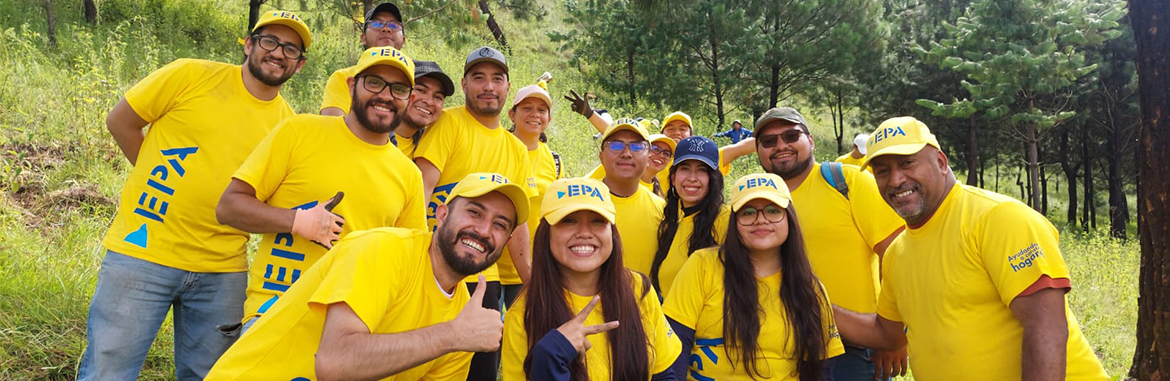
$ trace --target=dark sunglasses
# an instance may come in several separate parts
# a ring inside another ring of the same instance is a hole
[[[783,140],[787,144],[792,144],[798,141],[802,135],[807,133],[798,129],[792,129],[779,134],[764,135],[757,137],[757,140],[763,148],[772,148],[776,146],[779,140]]]

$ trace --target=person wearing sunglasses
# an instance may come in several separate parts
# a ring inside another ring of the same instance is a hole
[[[652,146],[649,142],[649,136],[643,124],[629,118],[620,118],[603,135],[601,148],[598,155],[603,171],[602,182],[606,184],[613,197],[613,202],[617,210],[616,225],[619,232],[628,239],[621,241],[623,252],[623,262],[625,267],[643,274],[649,274],[654,255],[657,250],[657,241],[651,238],[657,235],[658,227],[662,220],[662,212],[665,206],[665,201],[651,192],[648,188],[642,185],[640,179],[647,170]]]
[[[534,242],[533,273],[520,298],[505,316],[502,380],[586,380],[674,380],[671,366],[680,355],[680,345],[662,312],[660,303],[644,274],[632,271],[624,266],[621,233],[615,226],[617,213],[610,188],[597,180],[585,178],[572,178],[555,181],[545,194]],[[635,141],[620,144],[645,144]]]
[[[697,251],[684,263],[663,303],[664,312],[683,345],[682,355],[673,367],[678,377],[705,380],[753,379],[768,380],[831,380],[828,360],[845,352],[834,322],[830,300],[809,264],[796,211],[786,185],[780,177],[773,174],[750,174],[738,179],[732,189],[731,205],[734,222],[726,232],[726,241],[720,246]]]
[[[215,203],[234,171],[271,130],[295,112],[280,94],[283,84],[303,67],[312,40],[307,24],[295,13],[275,10],[263,13],[244,42],[242,65],[191,59],[178,59],[157,70],[131,87],[107,115],[106,125],[119,148],[133,167],[121,189],[118,210],[101,244],[105,253],[88,311],[86,347],[77,373],[80,380],[136,380],[161,325],[172,309],[174,320],[174,376],[180,380],[201,380],[214,363],[237,337],[243,312],[248,265],[246,244],[250,235],[214,220]]]
[[[272,306],[297,279],[324,255],[334,242],[353,232],[389,226],[424,230],[426,225],[421,173],[414,164],[390,143],[390,136],[402,117],[414,83],[414,64],[393,47],[367,49],[358,63],[359,74],[350,80],[353,112],[344,117],[301,114],[288,118],[257,147],[234,174],[215,211],[220,222],[244,231],[263,235],[251,266],[244,317],[246,331]]]
[[[392,47],[399,51],[403,51],[405,42],[404,21],[400,10],[395,4],[386,2],[369,9],[365,15],[362,26],[362,32],[359,38],[364,50],[379,47]],[[351,66],[334,71],[328,79],[325,88],[321,106],[318,113],[325,115],[341,116],[349,113],[350,101],[350,93],[347,80],[357,73],[356,66]]]
[[[669,171],[670,184],[663,213],[663,222],[659,227],[657,237],[657,249],[652,260],[650,276],[653,285],[664,295],[669,295],[674,278],[689,256],[697,250],[721,244],[724,240],[729,217],[729,208],[725,205],[723,193],[724,176],[717,168],[719,157],[717,144],[705,137],[693,136],[679,141],[673,163]]]
[[[656,195],[664,198],[669,184],[664,184],[656,175],[662,173],[668,168],[672,160],[677,143],[672,139],[662,134],[652,134],[650,137],[651,144],[650,149],[650,155],[647,167],[641,177],[641,184],[650,189]]]
[[[791,191],[793,203],[802,211],[801,229],[813,271],[823,283],[834,303],[850,310],[866,313],[876,312],[880,283],[880,264],[886,248],[906,225],[881,198],[873,175],[855,166],[835,164],[841,171],[834,173],[833,164],[816,162],[814,158],[814,139],[804,118],[795,108],[780,107],[767,110],[755,123],[755,142],[760,165],[767,172],[782,177]],[[834,379],[850,381],[885,379],[905,372],[907,357],[905,347],[893,352],[874,351],[846,340],[846,353],[833,362]],[[845,185],[846,192],[841,192],[840,185]]]

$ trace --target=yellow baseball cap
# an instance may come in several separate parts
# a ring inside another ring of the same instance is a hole
[[[866,168],[872,159],[884,155],[910,155],[919,152],[927,145],[941,149],[936,138],[925,124],[912,117],[907,116],[888,119],[880,124],[878,128],[870,135],[866,145],[867,154],[861,165],[862,169]]]
[[[599,180],[582,177],[578,178],[566,178],[554,181],[547,189],[542,201],[541,216],[551,225],[557,224],[566,216],[574,212],[582,210],[590,210],[598,213],[611,223],[615,223],[616,211],[609,188]]]
[[[649,141],[650,139],[650,135],[642,124],[630,118],[622,118],[615,121],[608,127],[600,139],[604,141],[618,131],[627,130],[633,131],[643,139]]]
[[[660,125],[664,129],[666,125],[675,120],[679,120],[684,121],[687,125],[693,129],[693,125],[692,120],[690,116],[680,111],[676,111],[666,116],[663,120]]]
[[[262,14],[252,30],[253,33],[262,27],[269,25],[283,25],[292,29],[302,38],[304,50],[307,51],[312,41],[311,35],[308,27],[300,17],[294,13],[287,11],[273,10]]]
[[[529,213],[529,198],[525,190],[520,186],[510,182],[502,175],[494,173],[471,173],[457,183],[446,202],[449,203],[457,197],[473,198],[482,196],[494,191],[498,191],[508,197],[514,205],[517,215],[516,226],[525,223]]]
[[[668,145],[672,152],[676,150],[677,142],[671,138],[665,135],[661,134],[653,134],[649,136],[650,143],[652,144],[656,142],[661,142]]]
[[[765,199],[774,203],[783,208],[787,208],[791,201],[791,196],[788,188],[786,184],[780,176],[768,173],[756,173],[743,176],[736,181],[732,191],[731,200],[732,210],[738,210],[749,201],[756,199]]]
[[[386,65],[398,69],[404,73],[408,79],[411,86],[415,86],[415,77],[414,73],[415,65],[414,61],[392,47],[376,47],[368,49],[360,56],[353,73],[360,73],[373,66],[378,65]]]

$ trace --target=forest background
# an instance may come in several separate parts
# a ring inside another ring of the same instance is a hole
[[[1061,245],[1075,283],[1068,299],[1085,333],[1112,378],[1124,379],[1133,360],[1136,336],[1139,255],[1136,214],[1138,108],[1135,44],[1124,0],[646,0],[408,0],[401,3],[406,21],[406,55],[436,61],[457,80],[466,53],[484,44],[501,48],[509,58],[513,92],[547,71],[555,76],[549,88],[555,100],[549,144],[564,157],[569,175],[584,175],[597,164],[594,130],[559,97],[571,90],[590,91],[594,105],[618,117],[660,118],[679,109],[694,117],[696,134],[710,136],[739,119],[750,128],[756,116],[774,105],[797,107],[811,120],[818,160],[830,160],[849,150],[853,134],[870,131],[885,118],[909,114],[925,121],[938,136],[960,180],[1018,198],[1045,214],[1061,231]],[[104,128],[104,116],[128,88],[152,71],[179,57],[238,63],[242,56],[239,41],[259,10],[292,10],[307,20],[315,36],[305,67],[281,91],[298,112],[316,112],[328,74],[357,60],[360,17],[373,1],[315,0],[0,0],[0,147],[0,379],[73,379],[85,342],[85,318],[102,256],[99,243],[116,209],[117,196],[130,167]],[[147,358],[143,379],[173,379],[169,319]],[[760,171],[754,156],[737,160],[729,178]],[[446,105],[463,104],[461,90]]]

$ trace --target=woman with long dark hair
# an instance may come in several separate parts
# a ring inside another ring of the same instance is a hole
[[[503,380],[674,380],[675,373],[669,368],[680,354],[680,343],[670,330],[658,299],[644,276],[623,267],[620,238],[614,224],[615,210],[608,187],[599,181],[585,178],[555,180],[549,187],[542,202],[542,215],[534,241],[531,279],[506,315],[502,348]]]
[[[832,317],[832,308],[823,287],[811,270],[788,188],[781,178],[773,174],[752,174],[740,178],[733,187],[732,206],[735,224],[728,228],[726,241],[721,247],[699,250],[691,256],[681,270],[664,302],[664,309],[672,326],[682,341],[684,354],[675,366],[676,375],[690,374],[693,379],[739,379],[826,380],[832,377],[826,359],[842,354],[844,350]]]
[[[718,170],[719,152],[717,145],[709,139],[701,136],[692,136],[679,141],[675,150],[674,160],[669,172],[670,186],[667,194],[663,220],[658,233],[658,244],[649,275],[655,288],[667,295],[675,276],[691,254],[699,249],[716,246],[723,242],[730,212],[724,204],[723,193],[723,174]]]

